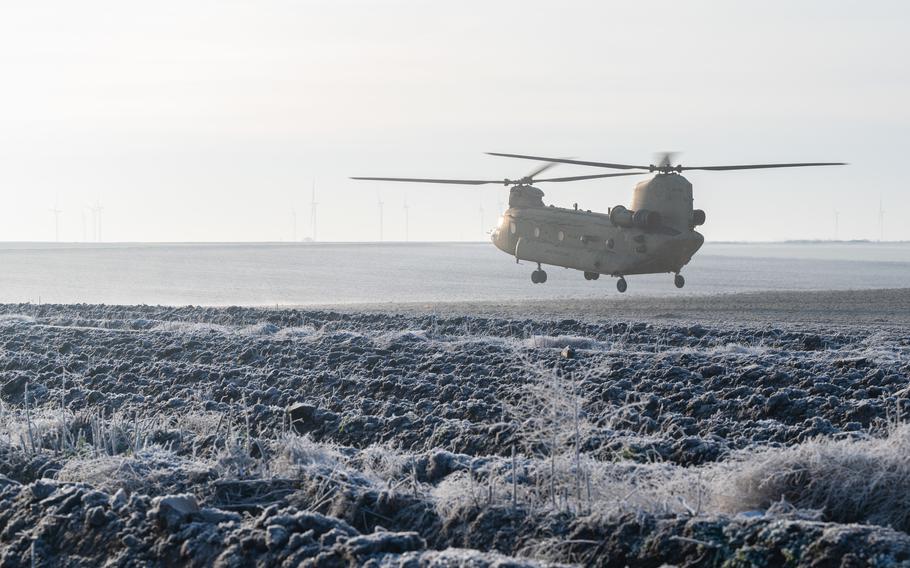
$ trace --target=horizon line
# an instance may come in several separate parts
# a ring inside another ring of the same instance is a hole
[[[486,240],[430,240],[420,241],[416,240],[352,241],[315,241],[311,240],[291,241],[100,241],[36,241],[0,240],[0,245],[29,245],[62,246],[85,245],[93,246],[104,245],[289,245],[412,245],[455,244],[491,244]],[[745,245],[764,244],[897,244],[910,243],[910,240],[847,239],[785,239],[781,240],[706,240],[704,244],[741,244]]]

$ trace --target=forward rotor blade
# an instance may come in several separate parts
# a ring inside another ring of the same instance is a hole
[[[486,154],[496,156],[541,161],[561,163],[618,169],[640,169],[649,170],[651,166],[643,166],[635,165],[585,161],[561,158],[552,158],[536,156],[489,152]]]
[[[678,166],[672,169],[683,171],[688,170],[701,170],[716,171],[735,170],[758,169],[777,168],[800,167],[825,166],[844,165],[847,163],[839,162],[834,162],[830,163],[794,163],[772,164],[739,165],[723,166],[700,166],[696,167],[690,166]]]
[[[381,181],[406,182],[449,184],[474,185],[493,184],[507,185],[506,180],[465,180],[443,179],[406,178],[374,177],[351,177],[350,179],[358,180]]]
[[[534,183],[545,182],[566,182],[593,179],[615,177],[637,175],[642,175],[648,172],[629,172],[627,173],[620,173],[602,174],[554,178],[534,180]]]
[[[557,165],[556,163],[552,162],[547,163],[543,164],[538,168],[533,171],[526,176],[527,179],[532,179],[546,171],[551,168]]]

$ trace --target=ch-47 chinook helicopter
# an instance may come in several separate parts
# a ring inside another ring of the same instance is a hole
[[[705,223],[705,211],[693,208],[692,184],[680,173],[689,170],[719,171],[814,166],[845,165],[840,162],[791,163],[719,166],[692,166],[672,165],[673,154],[667,153],[654,165],[643,166],[513,154],[490,153],[490,155],[539,161],[546,163],[521,179],[488,180],[358,177],[352,179],[363,180],[472,185],[499,184],[510,186],[509,206],[490,236],[496,247],[520,260],[536,263],[538,268],[531,273],[531,282],[538,284],[548,281],[542,265],[552,265],[582,271],[586,280],[597,280],[601,274],[617,277],[617,290],[622,293],[627,289],[626,275],[673,273],[676,288],[682,288],[686,283],[681,271],[703,244],[705,238],[694,228]],[[630,208],[618,205],[602,213],[543,204],[544,193],[533,184],[565,182],[656,173],[651,179],[640,182],[635,186]],[[559,163],[637,171],[538,179],[540,174]]]

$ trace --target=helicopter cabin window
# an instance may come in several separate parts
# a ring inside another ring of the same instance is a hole
[[[614,247],[614,240],[611,238],[606,241],[606,246],[607,248],[612,250]]]
[[[535,227],[534,232],[534,236],[535,238],[539,238],[540,236],[540,229],[539,227]]]
[[[563,231],[559,231],[557,236],[559,241],[563,241],[565,237],[565,233]]]
[[[511,222],[510,225],[510,230],[511,234],[516,234],[517,228],[516,229],[516,224],[513,222]]]

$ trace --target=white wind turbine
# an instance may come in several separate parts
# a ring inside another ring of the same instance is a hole
[[[297,216],[296,211],[292,206],[291,210],[292,224],[292,242],[297,242]]]
[[[880,205],[878,214],[879,220],[880,237],[879,240],[884,242],[884,224],[885,212],[883,208],[883,199],[880,195]]]
[[[95,205],[91,207],[93,226],[93,237],[96,242],[101,242],[102,238],[102,214],[103,208],[98,200],[96,200]]]
[[[404,203],[403,207],[405,220],[405,242],[409,242],[409,206],[407,200],[407,194],[404,198]]]
[[[379,241],[383,243],[384,237],[384,203],[382,200],[381,196],[377,191],[377,201],[379,213]]]
[[[479,209],[480,227],[480,231],[482,238],[485,234],[484,211],[482,200],[480,202]]]
[[[317,239],[317,206],[318,204],[316,200],[316,187],[315,180],[313,180],[312,185],[310,208],[311,208],[310,215],[311,219],[310,220],[311,223],[312,239],[315,242]]]
[[[62,214],[62,210],[59,209],[57,200],[56,199],[54,207],[48,210],[54,215],[55,231],[55,242],[60,242],[59,233],[59,227],[60,215]]]

